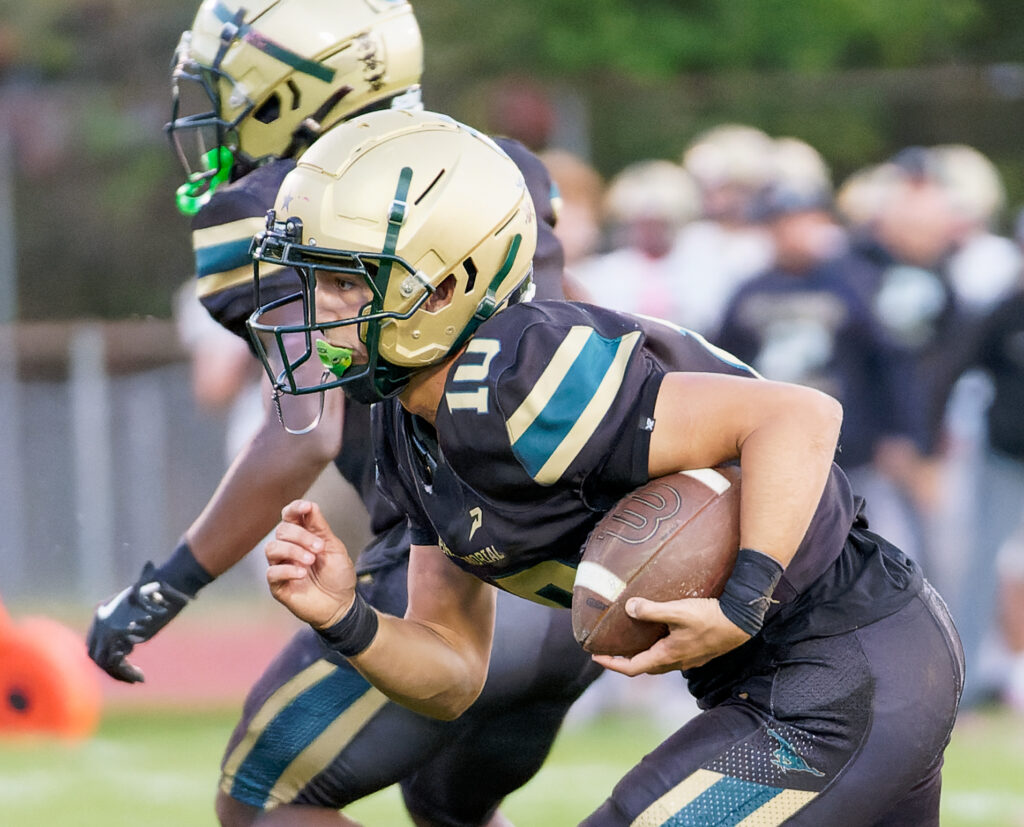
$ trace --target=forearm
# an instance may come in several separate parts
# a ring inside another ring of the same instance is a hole
[[[482,689],[487,670],[487,658],[479,656],[476,649],[452,645],[443,632],[417,621],[380,614],[378,633],[372,645],[361,654],[349,659],[357,670],[389,698],[423,715],[446,720],[457,718],[475,701]]]
[[[186,537],[198,562],[213,576],[218,576],[238,562],[262,540],[278,523],[282,507],[306,492],[339,450],[341,430],[340,414],[334,415],[309,434],[295,435],[287,433],[269,413],[259,430],[236,457],[203,510],[186,532]]]
[[[404,618],[378,613],[376,628],[367,646],[365,627],[362,632],[345,623],[336,623],[324,636],[335,650],[347,655],[351,663],[372,683],[393,700],[424,715],[449,720],[457,717],[475,701],[486,679],[494,621],[495,589],[457,569],[441,555],[440,551],[425,552],[418,546],[410,566],[409,610]],[[353,638],[363,634],[365,640],[354,643],[354,648],[363,650],[353,656]],[[374,611],[364,604],[360,611]]]

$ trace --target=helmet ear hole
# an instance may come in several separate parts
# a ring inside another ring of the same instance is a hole
[[[450,274],[437,286],[434,292],[426,301],[423,306],[424,310],[431,312],[435,312],[450,304],[455,291],[456,279],[454,274]]]
[[[281,114],[281,102],[278,94],[274,93],[253,113],[253,117],[260,122],[266,124],[270,124],[277,120]]]
[[[288,79],[286,85],[291,93],[292,97],[291,110],[294,111],[298,109],[301,105],[301,101],[302,95],[300,90],[293,79]]]

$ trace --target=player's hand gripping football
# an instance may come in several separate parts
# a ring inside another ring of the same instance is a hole
[[[331,530],[318,505],[305,500],[296,500],[285,507],[273,539],[266,544],[266,556],[269,564],[267,579],[272,595],[300,619],[317,628],[326,628],[344,616],[354,601],[356,579],[355,570],[345,546]]]
[[[743,644],[751,637],[727,618],[715,598],[692,598],[663,602],[657,602],[641,598],[631,598],[626,605],[626,612],[635,619],[667,624],[670,634],[659,639],[648,649],[629,658],[609,655],[595,655],[593,659],[604,667],[629,676],[645,673],[658,674],[697,667]]]
[[[87,648],[90,658],[113,678],[130,683],[145,681],[141,670],[126,659],[136,644],[149,640],[173,619],[190,600],[189,596],[162,581],[156,574],[156,567],[148,561],[136,582],[102,604],[97,608],[87,635]]]

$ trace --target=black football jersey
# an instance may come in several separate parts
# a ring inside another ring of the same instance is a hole
[[[267,211],[273,207],[281,181],[295,166],[294,160],[274,160],[219,189],[192,220],[192,238],[195,261],[197,295],[213,318],[230,331],[248,341],[245,323],[254,309],[253,266],[249,251],[253,236],[265,228]],[[261,264],[261,297],[264,302],[297,292],[301,286],[298,277],[291,269]]]
[[[388,496],[409,516],[414,544],[437,545],[461,568],[512,593],[549,605],[569,606],[575,571],[586,537],[603,513],[626,494],[647,481],[649,444],[655,403],[662,378],[669,371],[725,373],[760,380],[753,370],[696,334],[661,321],[569,302],[536,302],[513,306],[484,322],[450,370],[434,428],[405,411],[395,399],[376,404],[373,413],[380,482]],[[825,570],[839,554],[853,520],[853,499],[842,472],[836,469],[810,530],[785,575],[790,597]]]

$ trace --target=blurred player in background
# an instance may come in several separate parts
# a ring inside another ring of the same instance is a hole
[[[904,369],[898,380],[912,409],[917,411],[911,434],[893,434],[876,445],[874,474],[856,480],[857,489],[869,500],[871,524],[895,541],[924,566],[930,577],[949,588],[934,532],[934,517],[943,506],[943,489],[947,443],[944,428],[945,413],[961,351],[969,339],[963,326],[965,319],[949,277],[948,264],[956,246],[960,224],[948,189],[937,179],[933,158],[924,148],[910,147],[896,154],[871,176],[869,188],[877,188],[877,197],[864,199],[874,210],[851,238],[851,251],[855,260],[850,285],[861,294],[895,351],[899,352]]]
[[[653,315],[693,328],[701,328],[699,310],[693,307],[691,277],[674,254],[677,237],[684,226],[699,216],[701,207],[698,190],[690,175],[677,164],[666,160],[651,159],[632,163],[613,177],[604,193],[602,219],[607,231],[610,249],[578,263],[574,272],[597,304],[625,311]],[[631,274],[631,290],[622,290],[622,275],[625,271]]]
[[[271,592],[384,693],[426,714],[451,720],[470,708],[486,680],[496,597],[491,585],[543,604],[569,606],[582,545],[603,513],[649,478],[739,460],[743,476],[738,560],[720,599],[633,600],[626,609],[636,618],[668,624],[668,635],[634,658],[594,657],[604,666],[629,675],[682,669],[703,711],[634,767],[585,824],[938,824],[941,766],[962,685],[962,654],[948,612],[915,563],[864,525],[846,477],[832,461],[841,420],[839,403],[814,389],[766,380],[700,337],[672,325],[580,303],[520,301],[530,277],[537,222],[520,171],[480,133],[432,113],[388,111],[368,114],[341,126],[316,143],[284,182],[254,253],[258,268],[295,266],[304,280],[305,324],[293,339],[260,310],[249,322],[278,390],[302,396],[340,387],[356,398],[380,400],[372,411],[380,483],[411,521],[409,608],[403,617],[375,611],[358,595],[353,562],[312,501],[290,503],[267,549]],[[322,378],[309,384],[298,371],[316,358],[326,367]]]
[[[505,598],[499,611],[490,682],[475,706],[455,723],[438,722],[390,702],[343,659],[326,651],[313,630],[303,630],[287,645],[252,689],[224,757],[216,807],[222,824],[353,823],[335,810],[398,781],[416,825],[507,825],[497,808],[504,796],[530,779],[544,761],[568,707],[602,670],[576,645],[566,613]],[[254,308],[249,246],[254,232],[262,228],[281,181],[311,144],[336,125],[360,111],[418,105],[422,59],[420,34],[409,4],[382,0],[346,0],[328,5],[310,0],[282,0],[246,8],[225,0],[207,0],[178,46],[173,76],[174,109],[169,131],[190,178],[178,193],[179,207],[192,218],[198,295],[210,314],[226,329],[245,336],[245,321]],[[280,399],[236,459],[205,509],[188,529],[174,553],[158,566],[147,564],[137,581],[98,609],[89,633],[89,654],[114,678],[141,681],[143,674],[126,659],[133,647],[157,634],[209,583],[244,557],[279,520],[282,505],[305,492],[331,460],[360,493],[371,516],[375,539],[359,558],[359,593],[383,611],[401,614],[405,608],[409,538],[404,518],[376,494],[367,407],[334,391],[318,399]],[[515,142],[504,142],[531,182],[544,226],[535,264],[538,293],[560,297],[561,250],[551,231],[550,181],[538,160]],[[264,270],[260,293],[279,299],[297,291],[301,282],[289,267]],[[299,322],[284,309],[276,320]]]
[[[694,286],[702,291],[699,297],[704,316],[701,332],[712,337],[729,298],[740,285],[769,265],[771,258],[771,243],[763,228],[749,223],[749,209],[752,198],[771,182],[776,144],[766,132],[746,124],[723,123],[696,135],[684,149],[681,158],[682,166],[698,185],[701,201],[701,217],[683,226],[679,237],[677,257],[684,272],[696,274]]]
[[[893,347],[861,294],[852,284],[857,276],[857,259],[850,254],[847,233],[834,212],[831,175],[821,156],[810,145],[792,138],[777,138],[774,180],[751,201],[750,221],[764,227],[772,241],[773,264],[739,287],[729,302],[715,343],[747,362],[768,378],[808,385],[832,395],[844,405],[844,420],[837,461],[857,488],[859,479],[869,473],[878,442],[895,434],[913,434],[914,413],[908,409],[902,353]]]
[[[557,187],[559,204],[558,211],[558,221],[554,231],[564,250],[566,271],[573,272],[576,264],[599,251],[602,245],[601,208],[605,185],[603,178],[595,168],[577,155],[564,149],[547,149],[539,155]]]
[[[1020,415],[1024,407],[1024,272],[1018,271],[1013,289],[987,313],[980,318],[973,345],[964,363],[967,370],[981,370],[986,384],[972,383],[971,389],[980,399],[975,403],[983,418],[978,441],[977,473],[971,477],[974,496],[966,499],[974,505],[970,523],[975,552],[966,559],[957,600],[952,604],[962,635],[969,668],[963,703],[969,709],[991,700],[1001,700],[1019,712],[1024,712],[1024,424]],[[1024,210],[1018,215],[1016,244],[1024,250]]]
[[[934,159],[935,175],[951,195],[952,207],[957,218],[954,249],[948,267],[951,284],[967,314],[975,316],[983,315],[1016,290],[1022,262],[1021,250],[1015,242],[999,232],[1006,205],[1006,192],[1000,173],[990,159],[974,147],[963,144],[945,144],[928,148]]]

